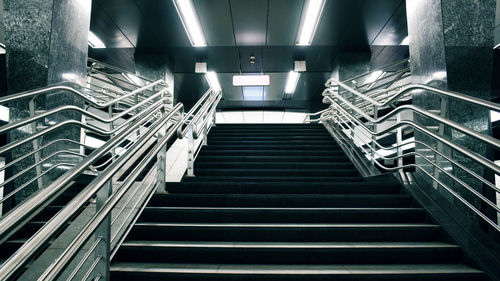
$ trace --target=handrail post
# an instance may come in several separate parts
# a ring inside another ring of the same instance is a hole
[[[95,249],[94,253],[94,257],[95,261],[99,260],[94,270],[94,279],[100,276],[99,280],[110,281],[110,265],[111,221],[111,216],[109,213],[95,231],[94,237],[95,241],[99,241]],[[96,213],[98,213],[112,193],[112,183],[109,179],[99,190],[96,194]]]
[[[192,177],[194,176],[194,153],[195,153],[194,149],[193,123],[189,123],[188,128],[187,137],[188,135],[188,159],[187,176]]]
[[[398,127],[396,133],[396,138],[397,144],[396,142],[397,148],[397,154],[398,158],[397,161],[397,165],[398,167],[402,167],[403,165],[403,157],[402,159],[403,152],[403,148],[401,145],[403,141],[402,127]],[[398,123],[403,120],[401,118],[401,113],[398,113],[396,116],[396,123]]]
[[[39,189],[43,188],[43,177],[39,176],[43,173],[41,165],[37,165],[35,168],[37,178],[37,184]],[[34,97],[30,99],[29,104],[29,109],[30,117],[36,116],[35,97]],[[34,152],[35,151],[39,149],[40,145],[40,141],[39,138],[35,138],[32,142]],[[41,157],[41,153],[38,151],[34,154],[34,160],[35,164],[40,163]],[[31,123],[32,134],[37,132],[37,122],[35,121]]]
[[[156,193],[166,193],[166,159],[167,145],[161,148],[161,149],[157,155],[157,176],[156,176],[158,187]],[[170,124],[167,122],[158,132],[156,136],[158,141],[166,135],[167,129]],[[161,107],[161,111],[162,115],[166,115],[166,98],[163,93],[162,98],[164,102]]]
[[[371,146],[371,168],[372,174],[375,174],[376,170],[377,169],[375,165],[376,149],[377,149],[375,144],[376,138],[376,136],[372,134],[371,141],[372,139]],[[374,114],[373,115],[376,120],[378,117],[378,107],[377,105],[373,105]],[[377,126],[374,122],[372,127],[373,131],[376,131],[377,130]]]
[[[444,118],[447,118],[448,110],[448,98],[444,97],[441,97],[440,108],[440,116]],[[442,136],[446,135],[445,134],[445,126],[444,124],[440,122],[438,128],[438,134]],[[442,157],[436,153],[434,153],[434,160],[436,165],[441,165],[440,161],[443,161]],[[437,142],[436,146],[436,150],[439,152],[443,153],[444,151],[444,146],[441,142]],[[440,171],[434,166],[433,171],[433,176],[437,179],[439,180]],[[439,188],[439,184],[435,181],[433,181],[433,186],[434,190]]]

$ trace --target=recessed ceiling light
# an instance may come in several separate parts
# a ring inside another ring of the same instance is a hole
[[[202,47],[206,46],[206,41],[196,12],[193,4],[191,0],[173,0],[178,13],[181,19],[182,23],[191,43],[195,47]]]
[[[266,86],[270,85],[270,80],[269,75],[234,75],[233,78],[233,86]]]
[[[285,87],[285,92],[286,94],[290,94],[294,93],[295,90],[300,76],[299,72],[291,71],[288,74],[288,75]]]
[[[214,71],[208,71],[205,76],[210,87],[213,91],[218,92],[222,89],[221,88],[217,75]]]
[[[105,44],[103,43],[101,39],[96,36],[93,32],[89,31],[88,36],[88,43],[90,46],[91,47],[95,49],[102,48],[106,48]]]
[[[306,0],[304,7],[303,16],[302,16],[299,30],[299,34],[298,41],[297,45],[310,45],[311,43],[318,25],[324,5],[325,1],[323,0]]]

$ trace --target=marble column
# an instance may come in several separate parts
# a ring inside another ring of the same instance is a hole
[[[492,53],[495,17],[495,0],[480,0],[476,1],[464,0],[406,0],[408,28],[410,41],[409,48],[413,83],[425,84],[460,92],[468,95],[485,99],[489,99],[491,92],[492,65],[493,61]],[[442,115],[482,133],[490,134],[489,110],[485,110],[454,100],[449,100],[447,104],[441,105],[439,98],[424,91],[420,91],[413,94],[413,104],[426,109],[438,109],[443,111]],[[489,148],[475,140],[457,132],[448,129],[441,132],[454,142],[487,157],[492,156]],[[478,181],[473,180],[462,171],[441,159],[436,158],[446,169],[451,171],[479,191],[488,196],[482,186]],[[489,176],[481,167],[462,155],[444,147],[443,152],[481,175]],[[484,210],[479,200],[460,186],[454,183],[455,190],[477,207]],[[476,219],[461,203],[439,187],[435,186],[446,197],[468,213],[471,218]],[[415,133],[416,139],[430,144],[435,143],[421,134]],[[416,151],[434,158],[425,147],[417,146]],[[429,172],[433,172],[430,166],[417,156],[417,164],[425,165]],[[428,125],[437,125],[418,116],[414,117]],[[445,175],[439,175],[440,179],[447,183],[451,182]],[[425,178],[422,173],[416,175],[421,179]]]
[[[82,86],[85,80],[86,64],[88,48],[88,32],[90,24],[91,0],[4,0],[3,26],[5,33],[7,69],[7,89],[9,94],[47,86],[47,85],[70,80]],[[70,94],[61,92],[48,95],[36,99],[36,109],[48,109],[68,104],[82,106],[83,102]],[[80,137],[80,129],[75,127],[68,127],[51,135],[44,137],[41,144],[63,137],[79,141]],[[17,120],[29,116],[28,100],[15,104],[11,104],[11,120]],[[48,117],[41,125],[50,124],[63,120],[72,119],[81,119],[80,115],[72,113],[62,113],[57,115]],[[33,128],[26,126],[9,134],[10,141],[14,141],[23,137],[32,132]],[[50,154],[55,151],[66,149],[78,151],[78,146],[67,144],[53,146],[44,151],[42,157]],[[30,143],[14,151],[10,157],[14,158],[33,150],[33,145]],[[34,159],[30,158],[16,166],[10,173],[14,173],[33,163]],[[63,156],[50,162],[48,167],[60,161],[73,162],[80,160]],[[29,187],[16,198],[21,199],[32,192],[35,187]],[[24,182],[35,174],[31,173],[20,179],[14,185]]]
[[[167,55],[153,54],[152,55],[146,54],[135,54],[134,57],[135,67],[137,75],[156,81],[157,80],[162,79],[166,82],[171,93],[173,96],[174,90],[174,78],[173,65],[170,59]],[[175,97],[173,98],[174,104],[177,102]]]
[[[343,52],[338,54],[335,60],[335,66],[333,70],[332,77],[333,77],[341,81],[344,81],[353,77],[364,73],[370,71],[371,53],[367,52],[363,52],[349,53]]]

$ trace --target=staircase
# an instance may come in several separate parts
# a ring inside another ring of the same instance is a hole
[[[363,179],[322,125],[280,124],[236,125],[219,125],[211,130],[207,145],[202,149],[195,163],[195,177],[185,177],[182,182],[167,184],[168,194],[158,194],[153,197],[111,263],[111,280],[391,280],[486,280],[483,272],[475,268],[463,252],[391,175]]]

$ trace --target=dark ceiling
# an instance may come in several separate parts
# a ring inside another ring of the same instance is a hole
[[[102,39],[108,48],[130,49],[132,53],[167,54],[171,59],[175,76],[176,92],[185,99],[196,99],[202,91],[193,87],[207,87],[202,76],[194,74],[194,64],[198,61],[207,61],[209,69],[217,71],[223,87],[225,105],[250,107],[250,105],[263,106],[263,102],[245,100],[243,89],[231,86],[232,75],[238,73],[267,73],[271,75],[271,86],[263,90],[262,100],[279,107],[303,107],[311,98],[319,101],[320,88],[332,70],[338,52],[372,52],[375,60],[379,54],[385,59],[390,59],[392,53],[379,46],[397,46],[407,35],[405,0],[327,0],[318,28],[311,46],[294,46],[305,0],[193,0],[208,46],[203,48],[192,48],[174,6],[172,0],[93,0],[91,30]],[[301,76],[298,87],[291,101],[281,101],[287,72],[291,70],[295,59],[307,60],[307,74]],[[250,55],[256,56],[256,64],[250,64],[249,60]]]

